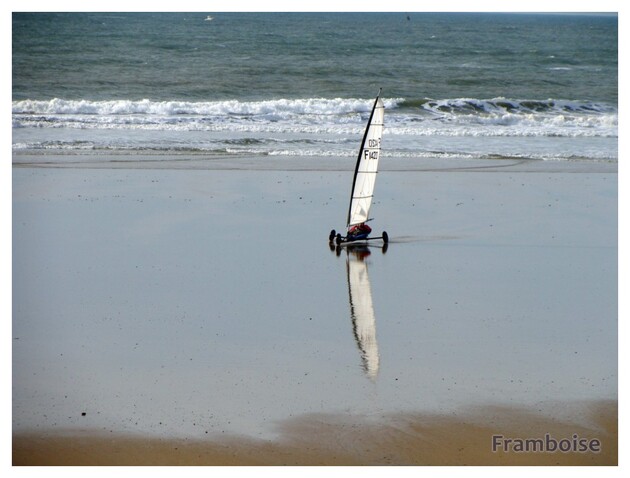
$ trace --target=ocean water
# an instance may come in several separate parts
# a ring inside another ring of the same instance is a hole
[[[383,158],[494,159],[509,158],[564,161],[618,161],[618,24],[616,15],[448,13],[214,13],[180,13],[157,14],[149,13],[13,13],[13,161],[34,152],[40,157],[93,153],[119,153],[117,161],[145,152],[203,159],[239,157],[341,158],[354,156],[374,97],[382,87],[386,108]]]

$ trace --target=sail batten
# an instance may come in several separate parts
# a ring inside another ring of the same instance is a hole
[[[384,105],[378,93],[372,109],[358,155],[353,182],[347,222],[348,227],[366,222],[369,218],[369,213],[371,205],[380,155],[382,134],[384,125]]]

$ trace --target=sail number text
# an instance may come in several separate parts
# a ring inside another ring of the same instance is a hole
[[[364,152],[364,159],[369,160],[377,160],[379,157],[379,152],[378,150],[374,150],[372,151],[368,149],[365,149]]]
[[[367,143],[367,147],[364,151],[364,158],[367,159],[372,159],[377,160],[379,156],[379,149],[373,150],[371,152],[370,148],[380,148],[380,139],[368,139]]]

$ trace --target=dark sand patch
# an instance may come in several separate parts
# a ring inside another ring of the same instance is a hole
[[[13,465],[617,465],[617,402],[608,401],[588,406],[579,423],[559,420],[525,410],[490,407],[465,416],[412,414],[388,416],[378,420],[330,415],[310,415],[287,421],[282,427],[283,433],[278,440],[261,440],[232,436],[222,439],[213,438],[208,440],[165,439],[117,435],[93,434],[87,431],[30,433],[13,436]],[[570,438],[575,434],[582,438],[596,439],[602,443],[600,453],[558,452],[492,452],[492,436],[497,434],[513,438],[542,438],[547,433],[557,440]]]

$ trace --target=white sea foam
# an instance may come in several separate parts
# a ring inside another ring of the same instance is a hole
[[[290,100],[286,99],[251,102],[236,101],[196,102],[139,100],[99,101],[53,99],[49,101],[24,100],[12,102],[13,127],[93,128],[112,129],[185,130],[295,132],[343,132],[340,128],[353,133],[362,128],[372,100],[311,98]],[[595,103],[555,100],[513,100],[502,98],[487,100],[466,98],[423,101],[419,108],[398,98],[384,100],[389,112],[387,119],[390,134],[501,136],[617,136],[617,113],[614,107]]]
[[[356,154],[348,151],[348,141],[355,145],[363,131],[373,99],[306,98],[246,102],[237,100],[205,102],[163,101],[140,100],[98,101],[53,99],[48,101],[34,100],[13,101],[13,151],[36,149],[41,151],[56,150],[179,150],[294,156],[342,156]],[[616,107],[599,103],[551,99],[543,100],[524,100],[501,98],[484,99],[466,98],[409,101],[401,98],[385,99],[387,151],[402,156],[424,157],[426,148],[431,156],[446,157],[452,153],[453,143],[458,145],[460,157],[510,156],[527,157],[556,155],[563,158],[583,157],[584,144],[566,146],[569,139],[593,139],[597,145],[587,145],[589,157],[609,159],[617,157],[618,120]],[[510,139],[506,147],[489,146],[487,140],[494,138]],[[520,138],[546,142],[541,146],[512,142]],[[552,149],[551,153],[531,153],[532,148]],[[317,144],[324,140],[328,143],[326,149]],[[562,142],[561,147],[552,142],[555,137]],[[425,148],[428,140],[433,141],[433,146]],[[250,142],[239,143],[244,138]]]
[[[313,114],[318,115],[336,115],[370,111],[373,100],[336,98],[332,99],[318,98],[296,99],[283,99],[264,101],[241,101],[233,100],[209,102],[161,101],[153,101],[146,99],[135,101],[126,100],[106,101],[68,100],[56,98],[48,101],[32,100],[14,101],[12,105],[12,114],[121,115],[131,115],[138,114],[163,116],[182,115],[212,115],[216,116],[241,115],[247,116],[258,115],[292,114],[303,115]],[[394,108],[404,100],[400,99],[385,99],[385,108]]]

